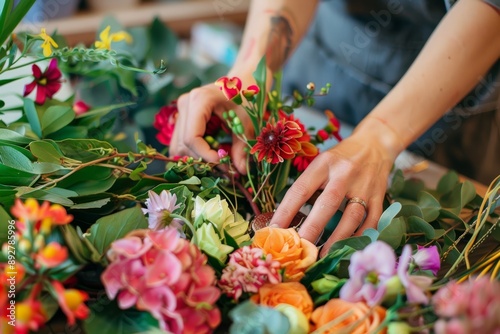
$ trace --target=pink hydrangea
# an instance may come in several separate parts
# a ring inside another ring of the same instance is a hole
[[[461,283],[451,282],[437,292],[433,297],[432,301],[436,313],[440,318],[435,325],[435,331],[437,334],[460,333],[485,333],[500,334],[500,282],[496,281],[491,281],[488,277],[484,276],[478,279],[474,279]]]
[[[253,293],[257,293],[259,288],[266,283],[276,284],[282,281],[282,276],[280,273],[280,263],[272,259],[272,255],[264,253],[262,249],[248,246],[244,246],[231,254],[228,264],[224,269],[220,280],[219,285],[223,292],[236,301],[240,298],[243,292]]]
[[[178,231],[170,226],[162,230],[156,231],[138,232],[112,243],[108,256],[111,262],[101,276],[109,299],[117,298],[120,308],[124,309],[132,307],[149,312],[158,320],[162,329],[174,333],[211,333],[219,324],[221,319],[220,310],[214,305],[222,292],[215,286],[216,280],[214,271],[207,263],[207,259],[196,246],[181,238]]]

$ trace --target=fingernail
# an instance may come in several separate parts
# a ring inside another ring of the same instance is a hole
[[[279,228],[279,225],[275,223],[271,224],[268,226],[274,228]]]

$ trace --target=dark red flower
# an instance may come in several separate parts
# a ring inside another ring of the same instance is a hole
[[[227,124],[222,121],[217,115],[213,114],[212,115],[207,124],[206,125],[205,135],[215,137],[220,133],[220,129],[221,130],[228,134],[230,133],[230,129],[228,128]]]
[[[153,124],[155,129],[159,130],[159,132],[156,136],[157,140],[161,143],[167,146],[170,144],[175,127],[176,120],[178,114],[177,101],[173,101],[169,105],[163,106],[155,116],[155,120]]]
[[[268,122],[266,126],[257,138],[257,143],[252,148],[250,152],[252,154],[258,153],[257,159],[259,162],[265,159],[269,163],[275,164],[279,162],[282,162],[286,159],[292,159],[297,153],[301,151],[301,143],[296,139],[303,136],[299,126],[296,122],[282,119],[276,123],[272,122]]]
[[[62,75],[61,72],[57,66],[57,59],[53,58],[50,62],[46,70],[42,73],[41,69],[35,64],[32,65],[32,69],[33,75],[35,79],[30,83],[26,85],[23,96],[28,96],[36,87],[37,90],[35,102],[40,105],[44,105],[46,98],[52,98],[54,94],[58,92],[61,87],[61,79]]]
[[[303,172],[309,165],[319,154],[319,150],[316,150],[316,154],[314,155],[298,155],[294,158],[292,162],[293,166],[295,166],[298,172]]]
[[[325,129],[330,135],[331,136],[335,137],[339,142],[343,140],[342,139],[340,135],[340,123],[339,121],[330,110],[326,110],[325,113],[329,120],[329,122]]]
[[[92,108],[82,100],[79,100],[75,102],[73,106],[73,110],[74,110],[76,115],[80,115],[84,114]]]

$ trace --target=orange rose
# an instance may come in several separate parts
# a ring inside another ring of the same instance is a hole
[[[306,269],[316,262],[318,254],[318,248],[313,244],[305,239],[301,239],[296,230],[292,228],[285,229],[277,228],[268,227],[257,230],[253,239],[253,246],[263,249],[267,254],[271,254],[273,259],[278,261],[285,270],[285,280],[292,281],[299,281],[304,275]]]
[[[257,294],[253,295],[250,299],[255,303],[270,307],[274,307],[280,304],[287,304],[295,307],[304,313],[309,320],[313,309],[313,302],[305,287],[300,282],[283,282],[285,283],[272,284],[268,283],[263,285],[259,290]]]
[[[319,329],[318,333],[325,334],[340,333],[361,334],[370,333],[382,323],[385,318],[386,310],[382,307],[376,306],[372,309],[362,302],[351,303],[340,299],[332,299],[326,304],[314,310],[311,317],[314,329]],[[387,332],[385,328],[377,333],[383,334]],[[325,326],[324,330],[320,327]],[[330,324],[328,327],[324,325]]]

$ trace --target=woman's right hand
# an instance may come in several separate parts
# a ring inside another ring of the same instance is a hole
[[[207,124],[213,113],[223,120],[222,115],[225,111],[234,110],[240,119],[244,127],[247,137],[252,137],[253,131],[249,117],[244,109],[240,107],[231,101],[229,101],[215,84],[209,84],[195,89],[183,95],[177,100],[178,114],[169,152],[170,156],[191,156],[195,158],[201,158],[205,161],[210,162],[219,162],[219,157],[217,151],[213,150],[204,138]],[[244,148],[246,144],[233,135],[232,151],[230,153],[233,163],[239,173],[246,174],[246,155]],[[242,84],[246,85],[247,81]]]

